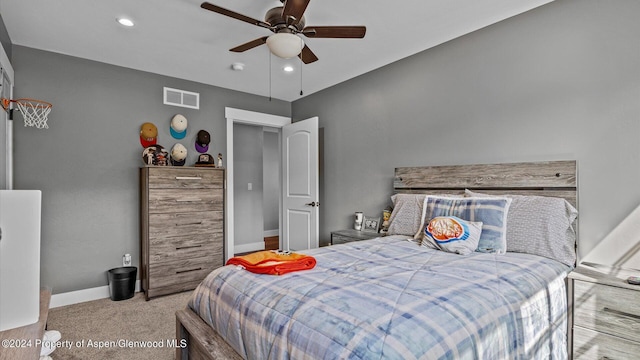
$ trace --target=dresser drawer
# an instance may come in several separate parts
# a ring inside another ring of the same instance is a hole
[[[223,220],[224,215],[222,211],[205,211],[207,212],[179,213],[155,213],[149,214],[149,237],[153,239],[159,238],[174,237],[185,235],[208,233],[222,230],[224,225]]]
[[[574,327],[573,332],[573,358],[583,360],[591,359],[595,360],[608,359],[612,360],[619,359],[637,359],[640,353],[640,343],[605,334],[591,330],[578,327]]]
[[[147,169],[149,173],[148,181],[150,189],[168,188],[179,189],[222,189],[224,182],[224,171],[208,170],[193,168],[177,168],[173,169],[169,167],[165,168],[151,167]]]
[[[640,309],[638,305],[638,292],[622,288],[581,281],[574,281],[574,325],[634,341],[640,342]]]
[[[210,257],[199,257],[186,260],[171,261],[159,264],[149,264],[149,287],[152,288],[169,286],[177,284],[197,281],[201,281],[213,270],[223,265],[221,256],[218,259]]]
[[[175,191],[164,189],[150,189],[148,194],[149,208],[149,213],[180,213],[210,211],[223,211],[224,203],[224,194],[222,189],[192,189]]]
[[[214,233],[210,233],[172,237],[165,237],[161,239],[150,239],[149,260],[149,264],[160,264],[169,261],[186,260],[198,257],[206,257],[214,259],[223,259],[223,233],[221,229],[220,231]]]

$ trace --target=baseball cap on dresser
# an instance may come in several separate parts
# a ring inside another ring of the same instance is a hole
[[[172,119],[170,125],[170,132],[172,136],[176,139],[182,139],[186,136],[188,121],[184,116],[180,114],[176,114]]]
[[[151,145],[151,146],[147,147],[143,150],[142,157],[146,165],[167,166],[169,162],[169,155],[161,144]]]
[[[171,164],[174,166],[183,166],[185,163],[187,155],[187,150],[182,144],[178,143],[176,143],[172,148],[170,155],[171,155]]]
[[[210,141],[210,135],[207,131],[203,130],[200,130],[197,135],[196,141],[195,142],[195,146],[196,150],[200,153],[206,153],[208,150],[209,145]]]
[[[146,122],[141,125],[140,136],[140,142],[143,148],[146,148],[153,145],[157,144],[157,138],[158,132],[157,128],[154,124],[149,122]]]
[[[205,154],[200,154],[196,163],[195,166],[214,166],[215,168],[215,163],[213,157],[209,154],[203,153]]]

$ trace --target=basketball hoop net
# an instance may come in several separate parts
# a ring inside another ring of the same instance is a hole
[[[48,129],[47,119],[52,107],[52,104],[41,100],[26,98],[12,100],[6,99],[2,99],[2,105],[5,110],[9,109],[10,102],[13,102],[17,104],[18,109],[22,114],[24,121],[24,127],[28,126],[32,127],[34,126],[39,129]]]

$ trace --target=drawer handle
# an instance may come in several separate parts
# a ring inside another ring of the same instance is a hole
[[[190,272],[202,270],[202,269],[200,266],[199,268],[184,270],[176,271],[176,274],[178,274]]]
[[[194,248],[198,248],[203,246],[201,245],[191,245],[193,246],[188,246],[176,247],[176,250],[189,249]]]
[[[195,225],[200,225],[204,223],[201,220],[200,222],[196,222],[180,224],[176,223],[176,226],[180,226]]]
[[[175,179],[178,180],[202,180],[202,177],[194,176],[176,176]]]
[[[199,199],[176,199],[176,202],[200,202],[203,200],[198,198]]]
[[[640,315],[637,315],[621,311],[613,309],[607,308],[609,307],[604,307],[602,311],[607,312],[618,315],[629,317],[636,319],[640,319]]]

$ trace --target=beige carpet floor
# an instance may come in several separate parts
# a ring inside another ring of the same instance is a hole
[[[176,323],[175,312],[186,307],[191,291],[160,297],[145,302],[143,293],[136,293],[133,298],[120,301],[113,301],[108,298],[51,309],[49,312],[47,329],[60,331],[62,335],[61,343],[63,346],[56,349],[51,355],[54,360],[99,359],[121,360],[174,359],[175,353],[174,343]]]

